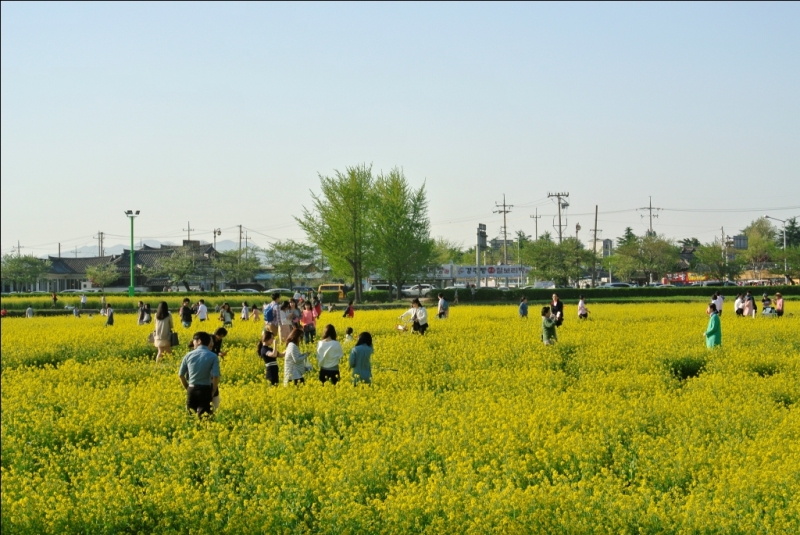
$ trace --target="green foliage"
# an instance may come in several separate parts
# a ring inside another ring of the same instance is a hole
[[[532,267],[532,276],[540,280],[552,280],[561,285],[565,285],[571,280],[578,280],[584,271],[590,269],[595,259],[594,254],[584,248],[582,243],[576,239],[571,237],[563,240],[562,244],[557,244],[551,241],[541,239],[530,243],[520,251],[522,262]]]
[[[362,288],[362,280],[373,265],[373,252],[371,248],[371,236],[372,226],[370,222],[374,207],[372,190],[373,180],[371,166],[363,165],[347,168],[344,173],[336,171],[333,177],[320,176],[321,195],[312,192],[313,205],[311,209],[303,208],[303,216],[296,219],[300,227],[305,231],[309,241],[322,250],[335,273],[343,274],[348,273],[353,276],[356,296],[360,299]]]
[[[190,247],[181,247],[176,249],[174,253],[168,257],[160,258],[152,269],[146,270],[145,273],[149,278],[164,277],[168,279],[171,284],[183,284],[188,292],[189,286],[188,281],[197,277],[198,273],[198,260],[196,250]]]
[[[86,275],[89,281],[95,286],[99,286],[104,291],[105,287],[118,280],[120,276],[118,268],[115,264],[107,263],[88,267],[86,270]]]
[[[672,272],[678,268],[680,249],[663,236],[648,235],[641,237],[635,237],[618,246],[612,255],[604,260],[604,264],[612,269],[612,273],[619,278],[626,280],[638,275],[645,279],[656,280],[660,274]]]
[[[315,254],[315,249],[311,246],[291,240],[273,242],[268,248],[263,250],[267,264],[271,265],[276,274],[284,275],[288,281],[289,288],[293,288],[295,274],[314,260]]]
[[[786,233],[786,247],[800,247],[800,226],[797,222],[797,217],[795,217],[787,220],[785,229]],[[776,238],[777,244],[781,247],[783,247],[783,231]]]
[[[632,227],[626,227],[624,230],[623,236],[617,238],[617,246],[620,247],[628,245],[632,245],[637,242],[638,238],[633,232]]]
[[[258,258],[256,250],[248,248],[240,254],[237,250],[233,250],[224,252],[218,252],[212,262],[212,269],[216,275],[226,282],[238,282],[251,280],[262,268],[261,262]]]
[[[7,254],[2,256],[2,267],[0,271],[4,283],[13,283],[17,288],[31,286],[48,272],[51,264],[50,260],[44,260],[29,256]]]
[[[375,290],[371,291],[362,291],[362,302],[371,303],[384,303],[393,301],[390,292],[383,290]],[[355,293],[352,291],[346,294],[346,300],[355,300]]]
[[[432,263],[436,265],[442,265],[452,262],[458,264],[464,254],[462,245],[458,243],[442,237],[438,237],[433,241]],[[472,263],[474,263],[474,246],[472,252]]]
[[[680,243],[683,247],[690,248],[696,248],[701,246],[701,242],[696,238],[692,237],[693,238],[685,238],[681,240],[680,239]]]
[[[749,224],[748,226],[741,230],[742,234],[746,235],[750,241],[757,235],[769,241],[775,241],[776,237],[778,233],[777,230],[770,221],[764,217],[760,217]]]
[[[707,274],[711,279],[720,280],[733,280],[744,270],[744,264],[739,257],[730,258],[726,258],[723,248],[717,240],[714,243],[703,245],[696,248],[694,253],[695,261],[695,272]]]
[[[394,168],[386,175],[380,175],[374,183],[374,208],[371,219],[372,231],[372,243],[376,272],[383,278],[396,285],[399,299],[401,286],[412,277],[421,273],[431,264],[434,248],[434,244],[430,237],[430,224],[427,211],[428,207],[424,184],[416,192],[409,185],[401,170]]]
[[[322,302],[325,303],[331,303],[338,302],[340,298],[339,297],[339,292],[335,291],[325,291],[320,293]]]

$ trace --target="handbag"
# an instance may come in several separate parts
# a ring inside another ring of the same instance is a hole
[[[147,340],[147,342],[150,344],[154,344],[155,334],[156,333],[152,332],[148,335]]]
[[[179,345],[179,340],[178,333],[174,331],[172,331],[170,337],[170,345],[174,347]]]

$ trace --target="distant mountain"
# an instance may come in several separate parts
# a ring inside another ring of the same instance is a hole
[[[62,249],[61,255],[64,257],[76,257],[81,258],[98,256],[98,246],[85,246],[68,250]],[[130,248],[129,245],[118,244],[111,246],[104,246],[104,254],[107,256],[118,255]],[[217,250],[222,252],[238,249],[239,245],[237,241],[229,240],[221,240],[217,242]],[[170,241],[161,242],[157,240],[143,240],[135,244],[137,250],[144,244],[158,249],[161,245],[180,245]],[[47,255],[53,257],[58,257],[58,251],[50,253]],[[247,245],[258,247],[251,239]],[[201,244],[209,242],[201,240]]]

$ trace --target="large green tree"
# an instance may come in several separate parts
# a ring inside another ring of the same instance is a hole
[[[428,206],[424,184],[415,190],[411,187],[400,169],[394,168],[387,174],[380,174],[374,184],[374,207],[371,220],[371,231],[375,268],[379,275],[397,287],[397,298],[400,298],[402,285],[413,277],[424,273],[433,261],[434,243],[430,236],[430,224],[428,216]]]
[[[770,221],[770,220],[764,217],[760,217],[749,224],[749,225],[740,231],[750,239],[755,235],[758,235],[769,240],[774,241],[778,233],[776,229]]]
[[[615,249],[614,254],[607,258],[604,263],[607,267],[611,267],[612,271],[618,278],[629,279],[638,274],[651,281],[661,274],[674,271],[678,266],[680,249],[671,241],[662,236],[648,235],[643,236],[627,241]]]
[[[218,252],[212,262],[212,269],[215,275],[227,283],[239,283],[243,281],[249,281],[262,269],[262,265],[255,249],[248,248],[245,255],[244,251],[240,254],[238,250],[234,250],[223,252]]]
[[[551,280],[560,285],[566,285],[572,282],[576,282],[590,269],[595,259],[593,252],[586,249],[580,241],[573,237],[565,238],[561,244],[554,243],[552,240],[540,239],[530,243],[521,252],[523,262],[531,267],[531,275],[540,280]]]
[[[106,287],[119,279],[120,275],[118,268],[115,264],[106,263],[88,267],[87,266],[86,273],[87,277],[93,286],[99,286],[103,294]]]
[[[314,247],[304,243],[294,241],[290,240],[278,241],[271,244],[266,248],[262,250],[267,264],[272,266],[274,273],[285,276],[288,281],[289,288],[293,288],[295,275],[302,269],[314,261],[315,255],[315,251]]]
[[[184,285],[186,291],[190,291],[189,281],[199,275],[200,270],[198,264],[198,254],[197,250],[191,247],[178,247],[172,255],[159,259],[153,268],[146,271],[147,277],[166,277],[171,283]]]
[[[459,243],[442,237],[436,237],[433,243],[432,262],[437,265],[447,264],[451,262],[459,264],[464,254],[463,246]],[[474,263],[474,247],[472,250],[472,258],[471,262]]]
[[[363,278],[374,265],[374,257],[371,232],[373,228],[371,222],[374,209],[373,179],[371,166],[364,164],[359,166],[349,167],[343,172],[335,171],[333,177],[319,175],[321,194],[312,193],[312,208],[303,208],[303,216],[296,219],[301,228],[305,231],[309,241],[322,251],[334,272],[341,274],[348,273],[353,276],[356,301],[361,300]]]
[[[707,274],[711,279],[722,280],[735,280],[744,268],[744,262],[737,256],[727,255],[719,241],[699,246],[694,251],[694,264],[693,269],[700,273]]]
[[[617,246],[620,247],[627,245],[631,245],[637,243],[637,237],[634,233],[631,227],[626,227],[624,230],[623,236],[617,238]]]
[[[786,220],[785,233],[786,231],[786,247],[800,246],[800,225],[798,225],[796,217]],[[784,245],[783,227],[782,227],[776,236],[776,245],[782,249]]]
[[[2,256],[2,267],[0,271],[4,283],[12,283],[17,290],[28,289],[47,273],[51,264],[49,260],[43,260],[32,256],[7,254]]]
[[[769,266],[765,265],[775,260],[778,255],[778,250],[775,245],[774,238],[771,238],[767,232],[752,231],[748,236],[748,248],[741,254],[742,258],[746,263],[748,268],[752,270],[754,275],[757,279],[761,278],[761,273]]]

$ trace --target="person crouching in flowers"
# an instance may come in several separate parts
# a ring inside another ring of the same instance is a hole
[[[549,306],[544,306],[541,311],[542,319],[542,338],[544,345],[553,345],[557,340],[556,325],[557,327],[557,315],[551,314],[551,310]]]
[[[424,335],[428,327],[428,317],[426,309],[422,307],[419,299],[415,297],[412,301],[412,308],[410,309],[400,316],[401,321],[402,320],[409,316],[412,323],[412,328],[413,332]]]
[[[349,357],[349,365],[352,371],[353,383],[355,387],[360,383],[371,385],[371,379],[372,375],[371,370],[371,357],[374,352],[372,344],[372,338],[370,332],[362,332],[359,336],[355,346],[350,352]]]
[[[713,303],[709,305],[710,318],[707,329],[704,335],[707,347],[710,349],[721,345],[721,324],[719,316],[716,309],[716,305]]]
[[[194,349],[183,357],[178,373],[181,382],[187,393],[186,409],[189,413],[200,415],[213,413],[212,404],[212,394],[218,387],[220,375],[219,357],[207,347],[211,342],[211,336],[205,332],[198,332],[193,335],[192,344]]]
[[[305,382],[303,376],[307,369],[307,355],[300,352],[299,345],[303,336],[303,330],[295,328],[290,331],[286,341],[284,376],[283,386],[288,386],[290,381],[297,385]]]

